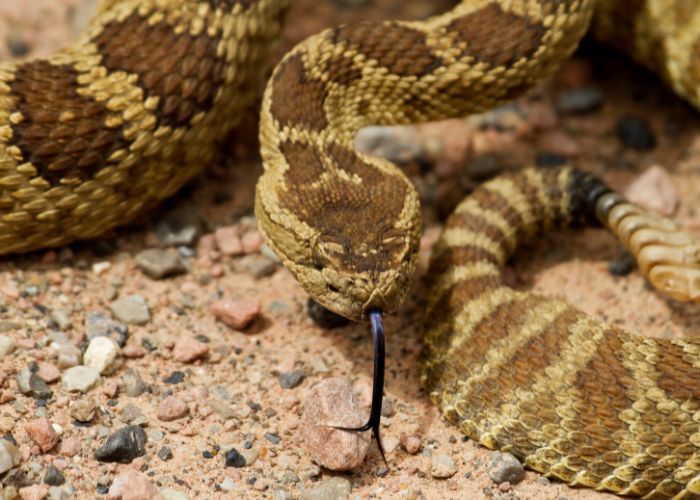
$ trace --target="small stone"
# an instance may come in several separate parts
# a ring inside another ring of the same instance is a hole
[[[63,388],[69,392],[78,392],[85,393],[95,387],[100,380],[100,373],[93,369],[85,366],[75,366],[64,371],[61,381]]]
[[[307,452],[316,463],[332,470],[350,470],[362,464],[369,448],[370,441],[368,432],[349,432],[336,429],[329,426],[358,427],[364,424],[364,412],[349,380],[345,378],[331,378],[322,381],[310,389],[306,395],[300,433]]]
[[[95,370],[101,374],[108,374],[116,368],[118,359],[120,355],[119,348],[115,342],[110,338],[102,336],[98,336],[91,340],[83,356],[83,364],[86,366]]]
[[[617,135],[625,147],[635,150],[642,151],[648,151],[652,149],[656,146],[656,138],[647,121],[641,117],[628,115],[620,118],[617,123]]]
[[[115,477],[108,491],[107,496],[109,500],[146,500],[152,498],[157,497],[159,493],[155,484],[145,474],[133,470],[129,470]]]
[[[251,324],[259,315],[261,311],[261,305],[259,301],[248,299],[240,300],[220,300],[212,305],[211,309],[216,318],[231,328],[238,330],[243,330]]]
[[[292,500],[295,498],[294,497],[290,491],[281,488],[277,488],[272,491],[272,500]]]
[[[648,169],[638,177],[625,189],[624,194],[628,200],[641,206],[646,209],[653,211],[665,216],[672,216],[678,208],[679,204],[679,197],[678,192],[667,170],[660,166],[656,165]]]
[[[247,466],[245,458],[234,448],[232,448],[226,452],[225,457],[225,465],[228,467],[232,467],[239,468]]]
[[[188,336],[186,336],[179,339],[176,343],[173,352],[173,356],[175,360],[187,363],[193,362],[195,360],[203,357],[207,355],[209,351],[208,345],[193,338]]]
[[[301,492],[300,500],[345,500],[349,497],[351,489],[351,482],[347,478],[341,477],[334,477],[325,481],[324,481],[315,487]]]
[[[67,457],[72,457],[76,455],[80,452],[81,447],[80,440],[74,437],[64,438],[60,442],[58,450],[61,455]]]
[[[611,275],[616,276],[627,276],[634,270],[636,263],[634,256],[628,252],[624,252],[624,254],[619,258],[615,260],[609,262],[608,266],[608,270]]]
[[[235,266],[236,270],[243,272],[257,279],[260,279],[271,275],[277,270],[278,262],[264,255],[256,254],[247,255],[236,262]]]
[[[578,88],[571,89],[561,93],[558,97],[556,103],[556,107],[560,112],[567,113],[584,113],[597,110],[602,105],[604,98],[604,94],[598,87],[592,86],[586,86]]]
[[[488,471],[488,475],[494,483],[499,484],[507,481],[512,484],[517,484],[524,476],[524,469],[521,463],[512,455],[508,453],[496,452],[491,461]]]
[[[64,489],[57,486],[53,486],[49,488],[48,495],[48,500],[69,500],[70,494]]]
[[[29,389],[28,394],[36,399],[41,399],[46,400],[50,399],[53,395],[53,391],[49,387],[45,380],[38,375],[33,372],[29,377]]]
[[[128,403],[121,408],[120,417],[121,421],[130,425],[140,425],[147,421],[144,415],[142,409],[132,403]]]
[[[23,57],[29,54],[31,48],[29,44],[19,33],[14,32],[8,37],[7,44],[9,49],[12,56],[18,58]]]
[[[188,414],[188,409],[187,404],[173,396],[169,396],[162,401],[159,405],[157,413],[158,418],[163,421],[171,421],[176,420],[185,416]]]
[[[228,226],[219,228],[215,231],[214,236],[218,247],[222,254],[226,256],[234,256],[243,254],[244,250],[240,236],[240,230],[238,226]]]
[[[158,451],[157,455],[161,460],[166,461],[167,461],[173,458],[173,453],[171,449],[167,446],[162,446]]]
[[[16,345],[14,341],[11,337],[4,335],[0,335],[0,359],[1,359],[8,355],[13,353],[16,349]]]
[[[402,435],[400,439],[400,443],[407,453],[413,455],[419,452],[422,446],[422,442],[420,438],[416,436],[408,435]]]
[[[21,458],[20,452],[14,444],[6,439],[0,438],[0,475],[19,465]]]
[[[213,398],[207,402],[209,408],[215,413],[221,417],[225,419],[230,419],[236,417],[236,412],[227,404],[217,399]]]
[[[47,470],[46,474],[44,475],[43,482],[48,485],[57,486],[64,484],[65,478],[59,469],[52,465],[50,465]]]
[[[180,371],[173,371],[169,376],[164,379],[163,380],[164,383],[172,385],[178,384],[184,381],[185,377],[185,376],[184,372]]]
[[[141,295],[134,294],[117,300],[112,303],[110,307],[113,314],[121,321],[128,324],[144,325],[150,321],[150,312],[145,300]]]
[[[41,500],[45,499],[48,494],[49,489],[49,485],[45,484],[35,484],[30,486],[24,487],[19,489],[19,495],[22,500]]]
[[[24,427],[31,440],[35,442],[44,453],[49,451],[55,447],[58,441],[58,437],[50,421],[45,418],[41,418],[26,423]]]
[[[104,445],[96,450],[94,455],[97,460],[105,462],[114,462],[129,463],[135,459],[145,454],[145,447],[147,439],[146,432],[141,428],[137,426],[127,426],[116,431],[108,437]]]
[[[51,313],[51,319],[61,331],[69,330],[72,326],[72,322],[70,316],[66,311],[59,309],[54,309]]]
[[[122,381],[126,394],[130,397],[137,397],[144,393],[147,387],[140,374],[137,369],[128,369],[122,376]]]
[[[108,337],[115,341],[121,347],[125,346],[128,336],[128,326],[113,320],[106,313],[92,311],[87,314],[85,322],[86,334],[88,340],[90,341],[97,337]]]
[[[321,468],[314,464],[308,464],[301,468],[300,473],[303,479],[317,479],[321,474]]]
[[[297,387],[305,379],[305,375],[302,371],[296,371],[281,373],[279,377],[280,386],[285,389],[291,389]]]
[[[94,418],[96,410],[95,401],[90,397],[85,397],[85,398],[75,401],[70,405],[69,410],[72,417],[79,422],[90,422]]]
[[[140,252],[136,255],[135,260],[136,264],[140,270],[150,277],[157,280],[185,273],[187,272],[187,268],[184,262],[178,253],[159,249],[149,249]]]
[[[162,500],[189,500],[190,498],[186,493],[176,490],[169,488],[161,488],[159,491]]]
[[[349,324],[350,320],[331,311],[312,299],[308,298],[307,308],[309,317],[319,326],[326,329],[333,329],[345,326]]]
[[[281,438],[278,434],[267,432],[264,436],[271,443],[276,445],[280,443],[282,439]]]
[[[394,413],[393,406],[391,399],[385,397],[382,402],[381,411],[381,416],[387,417],[391,417]]]
[[[81,364],[82,360],[82,352],[75,346],[71,344],[64,344],[57,347],[56,352],[56,362],[59,369],[63,369],[75,367]]]
[[[50,363],[40,362],[38,365],[38,369],[36,374],[39,378],[48,383],[52,383],[60,379],[61,373],[57,366]]]
[[[457,471],[457,469],[454,460],[448,455],[441,454],[439,455],[433,455],[431,461],[431,474],[433,478],[444,479],[452,477]]]
[[[166,215],[165,219],[158,222],[154,231],[156,236],[162,245],[172,247],[185,245],[189,246],[194,243],[199,233],[200,227],[200,215],[195,207],[184,207],[181,209],[177,209]]]

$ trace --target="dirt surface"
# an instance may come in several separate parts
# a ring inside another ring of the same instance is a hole
[[[520,483],[496,485],[487,475],[492,453],[461,437],[459,431],[445,423],[420,389],[418,378],[422,280],[429,249],[445,213],[482,177],[525,165],[569,162],[598,174],[622,191],[651,166],[660,166],[676,190],[666,195],[677,220],[700,236],[700,121],[697,114],[650,75],[605,50],[588,44],[556,76],[513,104],[487,115],[387,133],[376,148],[400,158],[424,197],[426,233],[420,268],[409,300],[400,314],[388,318],[386,407],[382,425],[389,467],[388,471],[374,445],[362,467],[342,475],[317,468],[306,455],[298,434],[304,394],[316,383],[330,377],[349,377],[366,404],[371,383],[372,353],[366,324],[324,330],[309,318],[303,289],[261,247],[252,216],[254,182],[261,169],[255,151],[255,111],[222,149],[221,160],[141,224],[116,231],[100,241],[0,260],[0,334],[15,346],[3,355],[0,341],[0,436],[16,444],[21,463],[1,477],[5,497],[42,498],[50,490],[42,482],[49,471],[52,498],[100,498],[126,480],[142,498],[160,493],[167,498],[347,498],[388,498],[472,498],[595,499],[613,496],[565,486],[528,471]],[[594,316],[636,332],[660,336],[679,336],[699,331],[700,312],[697,307],[675,304],[649,289],[636,271],[624,276],[613,276],[608,267],[625,268],[620,246],[601,230],[546,236],[516,254],[508,279],[517,287],[563,297]],[[0,58],[44,55],[72,38],[95,6],[90,0],[0,0]],[[307,34],[348,19],[427,15],[440,9],[438,2],[393,0],[355,1],[299,1],[291,11],[280,53]],[[97,324],[109,324],[110,335],[125,344],[93,388],[72,393],[64,388],[72,350],[84,351]],[[130,422],[146,431],[145,455],[127,464],[97,462],[94,453],[107,437]],[[185,263],[177,276],[155,280],[143,271],[144,250],[166,247],[178,233],[183,239],[165,252]],[[453,460],[455,472],[445,480],[433,477],[431,463],[443,454]],[[45,380],[52,395],[41,394],[42,385],[25,395],[19,389],[31,372]],[[656,144],[645,150],[634,149],[634,141],[652,138]],[[589,103],[573,112],[568,106],[575,97]],[[635,138],[617,132],[631,121]],[[663,196],[652,184],[645,196]]]

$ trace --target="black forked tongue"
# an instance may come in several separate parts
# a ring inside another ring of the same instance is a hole
[[[357,428],[335,427],[336,429],[353,432],[363,432],[371,429],[384,462],[388,466],[380,436],[380,423],[383,394],[385,363],[385,343],[383,319],[381,310],[373,310],[368,313],[370,321],[373,338],[374,348],[374,367],[372,397],[370,413],[367,423],[362,426]]]

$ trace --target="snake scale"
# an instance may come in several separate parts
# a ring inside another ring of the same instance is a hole
[[[446,418],[483,445],[512,452],[533,469],[573,484],[651,498],[700,496],[700,339],[664,340],[636,336],[602,324],[563,302],[513,290],[502,283],[499,270],[521,241],[549,228],[586,224],[607,225],[636,256],[641,270],[656,287],[683,301],[700,297],[699,246],[673,223],[632,206],[588,174],[565,168],[524,172],[495,179],[475,191],[455,210],[434,250],[428,292],[423,383]],[[463,0],[449,12],[422,22],[363,22],[322,31],[293,49],[277,67],[263,96],[260,133],[265,171],[256,188],[256,211],[264,238],[315,300],[354,321],[398,310],[415,267],[421,223],[418,195],[408,179],[391,163],[354,152],[354,134],[365,125],[415,123],[480,112],[512,99],[551,72],[573,51],[593,20],[595,33],[656,72],[681,96],[700,107],[700,5],[682,0]],[[134,219],[176,190],[212,159],[214,146],[234,124],[259,87],[265,60],[279,31],[288,0],[106,0],[77,43],[47,59],[0,64],[0,253],[21,252],[91,237]]]

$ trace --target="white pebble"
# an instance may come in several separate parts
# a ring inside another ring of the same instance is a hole
[[[95,370],[101,374],[108,373],[114,369],[120,353],[117,344],[110,338],[102,336],[92,338],[83,356],[83,364]]]

